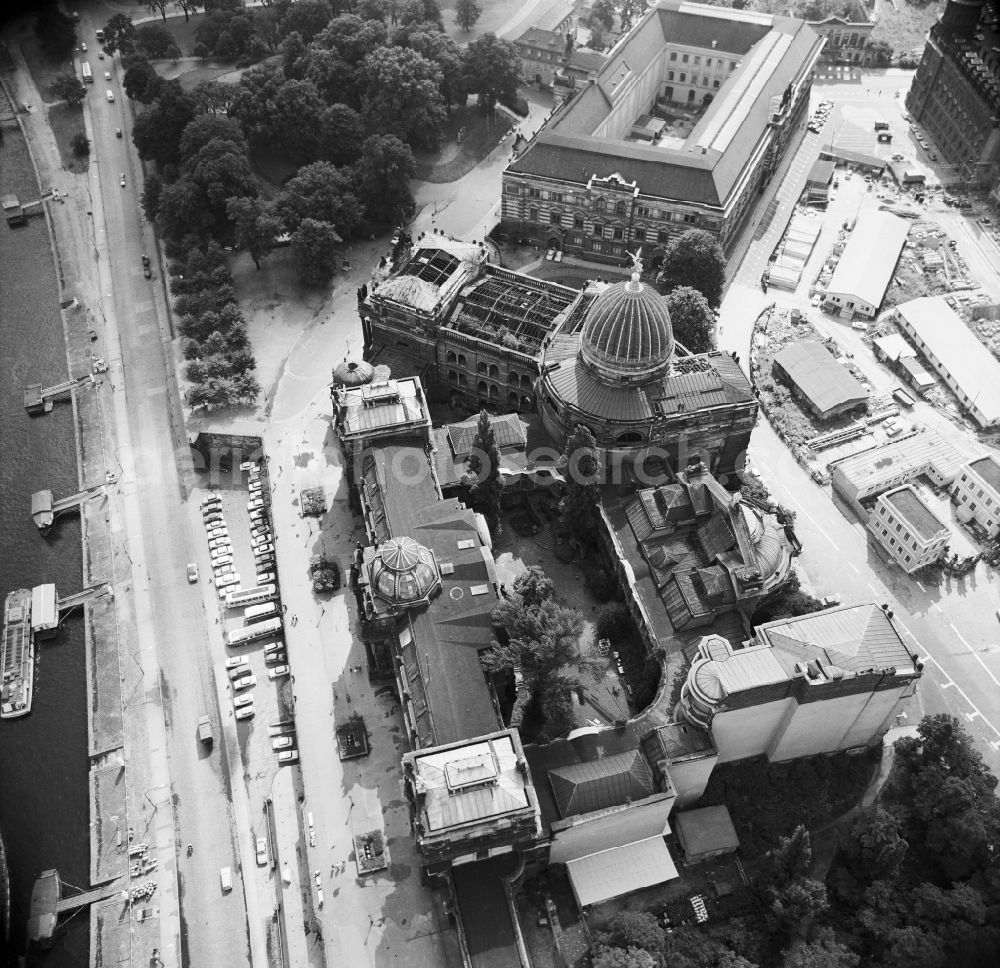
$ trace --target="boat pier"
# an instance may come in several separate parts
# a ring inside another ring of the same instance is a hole
[[[33,493],[31,499],[31,515],[40,532],[45,533],[50,529],[55,519],[58,515],[72,511],[78,511],[83,502],[96,495],[106,493],[106,484],[100,484],[83,490],[70,496],[54,501],[52,491],[48,489],[40,490]]]
[[[112,882],[98,887],[89,891],[63,896],[63,883],[57,870],[51,869],[43,872],[35,882],[32,890],[28,928],[29,941],[43,948],[50,947],[57,927],[60,914],[76,910],[119,895],[126,902],[128,891],[122,878],[117,878]]]
[[[112,586],[106,582],[98,585],[91,586],[81,591],[57,600],[57,605],[60,623],[68,613],[74,609],[82,606],[92,600],[112,594]]]
[[[52,411],[55,399],[70,394],[74,390],[87,384],[95,385],[96,381],[92,373],[81,377],[67,380],[53,386],[44,388],[39,384],[26,387],[24,393],[24,406],[29,414],[48,413]]]

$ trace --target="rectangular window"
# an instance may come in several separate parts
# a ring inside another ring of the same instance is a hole
[[[712,59],[713,58],[710,57],[706,58],[706,67],[711,67],[712,65]]]
[[[701,61],[701,57],[699,55],[695,55],[694,58],[693,62],[696,66],[700,65]]]
[[[671,52],[670,55],[669,59],[671,62],[675,62],[677,58],[677,56],[676,52]]]
[[[670,234],[668,231],[662,230],[657,233],[657,241],[661,244],[665,244],[669,242]]]
[[[584,218],[580,215],[576,215],[574,218],[574,228],[580,230],[584,229]]]
[[[685,81],[687,76],[685,72],[681,72],[679,75],[679,81],[683,83],[687,82]]]
[[[592,231],[593,236],[599,238],[603,235],[603,225],[600,223],[594,223]]]
[[[682,62],[686,64],[689,62],[689,55],[685,53],[685,54],[682,55]]]
[[[512,183],[507,183],[504,187],[505,193],[512,195],[516,195],[520,194],[520,186],[516,184]]]
[[[720,86],[720,81],[717,79],[713,81],[713,88],[717,90]]]
[[[539,199],[541,198],[541,191],[537,188],[529,187],[528,191],[528,195],[530,198]]]
[[[556,226],[561,226],[562,218],[560,213],[556,212],[550,212],[549,220],[551,225]]]
[[[736,62],[734,61],[730,61],[729,66],[730,71],[732,71],[736,69]]]
[[[603,249],[602,243],[596,241],[592,243],[592,251],[597,252],[601,252]]]
[[[562,203],[564,199],[562,193],[558,192],[550,192],[550,199],[555,203]]]
[[[673,81],[675,76],[673,70],[668,70],[667,75],[667,80],[669,81]]]
[[[646,240],[646,232],[645,228],[641,227],[636,227],[634,234],[636,240],[641,242]]]
[[[899,534],[901,530],[901,525],[902,524],[898,523],[895,526],[895,531],[898,535]]]
[[[623,228],[614,228],[613,238],[617,241],[623,240]]]

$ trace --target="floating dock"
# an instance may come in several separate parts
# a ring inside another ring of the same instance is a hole
[[[77,909],[119,895],[126,899],[127,893],[116,881],[89,891],[63,897],[62,892],[63,883],[57,870],[53,869],[43,872],[35,882],[32,892],[28,928],[28,941],[42,948],[51,947],[60,914]]]
[[[34,642],[31,623],[32,592],[25,588],[9,592],[5,601],[3,630],[0,645],[0,718],[15,718],[27,715],[30,711],[33,693],[34,659]]]
[[[33,493],[31,499],[31,513],[33,520],[40,532],[45,533],[50,529],[56,517],[61,514],[79,510],[82,504],[92,496],[98,493],[104,493],[106,485],[100,484],[83,490],[73,495],[54,501],[52,491],[48,489],[40,490]]]
[[[57,398],[69,394],[75,389],[87,384],[95,385],[95,379],[92,373],[85,376],[68,380],[46,388],[39,384],[26,387],[24,394],[24,406],[29,414],[47,413],[52,411],[54,402]]]

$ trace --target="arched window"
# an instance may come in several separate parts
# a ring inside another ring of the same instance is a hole
[[[499,378],[499,367],[495,364],[491,364],[489,367],[489,376],[494,379]]]
[[[450,364],[456,363],[457,359],[455,352],[449,351],[446,357],[446,362]]]
[[[463,354],[458,354],[458,364],[463,367],[467,365],[467,357]]]
[[[616,216],[623,217],[627,216],[627,209],[628,207],[626,201],[619,201],[615,207],[615,212]]]
[[[508,383],[512,385],[518,385],[519,381],[519,376],[517,372],[512,369],[509,373]]]
[[[529,389],[532,387],[533,382],[531,376],[527,375],[522,375],[521,380],[521,387]]]
[[[515,409],[518,407],[519,398],[517,392],[512,391],[508,395],[508,406]]]
[[[452,383],[458,383],[458,373],[454,370],[448,370],[448,381]]]
[[[643,443],[644,439],[641,433],[634,431],[620,433],[616,438],[616,443],[623,446],[637,445]]]
[[[484,362],[480,361],[477,365],[477,373],[485,376],[488,372],[488,365]]]
[[[486,381],[479,381],[477,385],[477,390],[480,395],[484,396],[488,396],[488,387]]]
[[[604,211],[606,208],[606,200],[603,198],[597,198],[594,205],[595,211]]]
[[[492,398],[499,398],[499,390],[497,386],[492,383],[489,387],[489,396]]]
[[[460,372],[459,377],[459,386],[464,387],[468,385],[468,379],[466,374]]]

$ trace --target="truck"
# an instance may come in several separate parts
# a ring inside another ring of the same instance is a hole
[[[207,715],[199,718],[198,723],[198,740],[210,748],[214,741],[213,731],[209,717]]]

